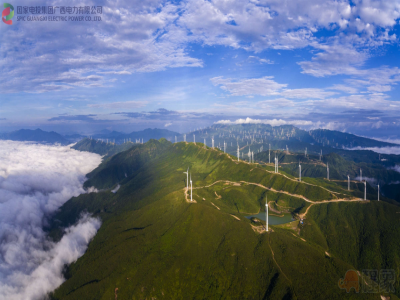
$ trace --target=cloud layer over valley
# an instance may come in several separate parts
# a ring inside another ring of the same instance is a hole
[[[85,192],[82,186],[86,174],[96,167],[101,161],[101,157],[96,154],[76,151],[64,146],[54,146],[40,145],[9,141],[0,141],[0,294],[3,299],[42,299],[44,295],[58,287],[64,280],[61,272],[65,264],[69,264],[79,258],[86,250],[88,243],[95,234],[100,226],[101,221],[84,214],[76,225],[66,229],[64,237],[57,243],[50,241],[42,228],[46,223],[48,217],[70,198]]]

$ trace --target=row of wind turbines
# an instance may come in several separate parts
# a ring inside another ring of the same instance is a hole
[[[189,183],[190,185],[190,202],[193,202],[193,182],[191,178],[191,173],[189,173],[189,167],[186,172],[182,172],[187,175],[187,179],[186,192],[187,193],[189,189]],[[265,203],[266,209],[266,232],[270,231],[269,230],[268,213],[269,208],[267,199],[266,195],[266,205]],[[364,182],[364,200],[366,200],[366,180],[362,181],[362,170],[360,167],[360,182]],[[275,153],[275,173],[279,173],[279,160]],[[254,152],[250,152],[250,146],[248,155],[250,164],[252,161],[254,164]],[[301,163],[299,160],[299,182],[301,182]],[[238,144],[237,153],[238,162],[239,161],[240,155],[240,150]],[[327,180],[329,180],[329,165],[327,162]],[[350,177],[351,176],[347,175],[348,179],[348,189],[350,192]],[[379,197],[380,192],[380,188],[378,183],[378,201],[380,201]],[[212,137],[212,147],[214,150],[214,137]],[[226,144],[224,141],[224,154],[226,151]],[[322,149],[321,151],[319,159],[322,160]],[[269,164],[270,162],[270,144],[269,147]],[[206,147],[206,139],[204,139],[204,147]],[[304,154],[307,156],[307,147]],[[193,135],[194,144],[195,142],[195,135]],[[184,135],[184,139],[186,142],[186,135]],[[287,150],[288,153],[288,147]],[[190,176],[190,181],[189,179]]]

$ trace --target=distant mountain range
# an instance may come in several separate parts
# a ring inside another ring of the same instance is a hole
[[[241,149],[246,146],[255,147],[271,145],[271,149],[286,149],[287,145],[292,151],[299,151],[308,147],[309,152],[319,153],[322,149],[325,154],[331,152],[333,148],[338,149],[342,149],[358,147],[374,147],[397,146],[400,145],[375,140],[337,131],[322,129],[307,131],[297,128],[291,125],[286,125],[273,127],[269,125],[261,124],[241,124],[239,125],[216,125],[203,129],[184,134],[182,134],[164,129],[150,128],[140,131],[136,131],[128,133],[104,130],[100,133],[89,136],[91,139],[116,144],[123,144],[128,142],[137,143],[147,142],[151,139],[157,139],[164,138],[169,141],[174,142],[176,137],[177,142],[185,140],[189,142],[196,140],[202,143],[206,138],[206,143],[211,145],[211,138],[214,137],[215,146],[222,149],[225,141],[227,152],[235,153],[238,143]],[[25,141],[29,141],[43,143],[59,143],[63,145],[80,141],[88,137],[81,134],[76,134],[62,135],[53,131],[49,132],[38,129],[34,130],[22,129],[13,132],[0,134],[0,139],[6,140]]]
[[[64,145],[70,144],[70,141],[61,135],[53,131],[49,132],[44,131],[40,129],[32,130],[26,129],[22,129],[8,133],[4,133],[0,134],[0,139],[4,140],[23,141],[28,141],[42,143],[52,143],[50,144],[58,143]]]
[[[38,129],[34,130],[26,129],[19,130],[7,133],[0,133],[0,139],[3,140],[26,141],[50,144],[58,143],[64,145],[80,141],[88,137],[84,135],[76,134],[62,135],[53,131],[49,132]],[[116,144],[122,144],[129,141],[136,142],[136,140],[140,140],[140,142],[146,142],[151,139],[157,139],[164,138],[171,141],[175,140],[175,136],[182,136],[178,133],[164,129],[156,129],[158,128],[151,129],[150,128],[143,130],[129,133],[125,133],[114,131],[103,130],[101,133],[91,136],[92,139],[105,141],[112,142]]]
[[[109,139],[109,142],[115,142],[116,144],[120,144],[128,141],[135,142],[137,140],[141,142],[146,142],[152,139],[157,139],[164,138],[172,142],[175,140],[175,136],[180,137],[182,134],[164,129],[153,128],[155,129],[148,128],[144,130],[128,133],[124,133],[115,131],[107,132],[102,133],[93,135],[92,138],[96,139],[105,140]]]

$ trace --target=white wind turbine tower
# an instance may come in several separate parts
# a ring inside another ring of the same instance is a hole
[[[379,197],[380,195],[379,196],[380,192],[380,187],[378,183],[378,201],[380,201]]]
[[[347,178],[348,176],[348,189],[350,192],[350,177],[348,174]]]
[[[299,161],[299,180],[301,183],[301,165]]]
[[[266,198],[266,230],[268,233],[268,206],[267,195]]]
[[[189,173],[189,167],[186,172],[182,172],[185,174],[187,174],[187,179],[186,184],[187,182],[186,193],[188,191],[189,185],[189,177],[188,179]]]
[[[177,143],[177,136],[175,136],[175,143]]]
[[[226,142],[224,140],[224,153],[226,153]]]
[[[191,177],[190,175],[190,180],[191,194],[191,203],[192,201],[192,182]]]
[[[212,136],[212,149],[214,149],[214,136]]]
[[[276,168],[276,162],[277,158],[276,160],[276,155],[275,153],[274,165],[275,169],[274,172],[277,173]]]
[[[327,180],[329,180],[329,165],[327,162]]]
[[[204,138],[204,148],[206,148],[206,138]]]
[[[186,142],[186,134],[183,135],[184,139],[184,142]]]
[[[193,134],[194,144],[196,144],[195,139],[195,134]]]
[[[254,152],[252,152],[252,163],[254,163]]]
[[[269,164],[270,162],[270,155],[271,145],[269,143]]]
[[[307,146],[305,149],[305,156],[307,156]]]
[[[364,193],[364,200],[366,200],[366,181],[364,181],[365,188]]]
[[[277,173],[279,173],[279,156],[278,156],[276,161],[277,167]]]
[[[237,145],[237,156],[239,162],[240,153],[239,149],[239,145]]]
[[[360,167],[360,182],[362,182],[362,169]]]

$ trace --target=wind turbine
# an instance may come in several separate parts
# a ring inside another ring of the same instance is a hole
[[[184,134],[184,142],[186,142],[186,134]]]
[[[360,167],[360,182],[362,182],[362,169]]]
[[[175,136],[175,143],[177,143],[177,136]]]
[[[347,178],[348,176],[348,189],[350,192],[350,178],[348,174]]]
[[[327,162],[327,180],[329,180],[329,165]]]
[[[379,197],[380,195],[379,196],[380,192],[380,187],[378,183],[378,201],[380,201]]]
[[[237,156],[239,162],[240,153],[239,149],[239,145],[237,145]]]
[[[269,164],[270,162],[270,155],[271,145],[269,143]]]
[[[364,193],[364,200],[366,200],[366,181],[364,181],[365,188]]]
[[[186,191],[187,193],[189,186],[189,177],[188,179],[189,173],[189,167],[186,172],[184,172],[182,173],[187,174],[187,179],[186,183],[187,181],[187,186]]]
[[[266,232],[268,232],[268,206],[267,195],[266,198]]]
[[[305,156],[307,156],[307,146],[305,149]]]
[[[277,167],[277,173],[279,173],[279,155],[276,161]]]
[[[299,161],[299,180],[301,183],[301,165]]]
[[[192,201],[192,182],[191,177],[190,175],[190,180],[191,194],[191,203]]]
[[[193,134],[194,144],[196,144],[195,139],[195,134]]]
[[[204,148],[206,148],[206,138],[204,138]]]
[[[212,136],[212,149],[214,149],[214,136]]]

